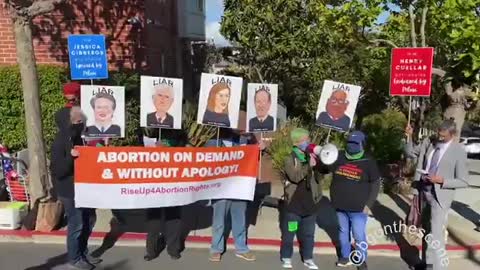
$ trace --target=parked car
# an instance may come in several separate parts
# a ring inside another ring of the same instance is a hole
[[[480,158],[480,138],[478,137],[461,137],[460,140],[460,144],[461,142],[464,146],[468,156],[474,158]]]

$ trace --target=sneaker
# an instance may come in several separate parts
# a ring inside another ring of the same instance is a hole
[[[255,255],[253,253],[249,252],[245,253],[239,254],[237,252],[236,256],[239,258],[241,258],[247,261],[255,261],[256,259]]]
[[[210,255],[209,260],[209,261],[214,262],[220,262],[221,260],[221,253],[214,253]]]
[[[68,264],[68,269],[75,270],[91,270],[95,268],[96,267],[87,262],[83,260],[81,260],[74,263],[72,263]]]
[[[291,269],[293,268],[292,264],[292,260],[288,258],[281,259],[282,261],[282,268],[287,269]]]
[[[367,265],[364,261],[361,265],[357,266],[357,270],[368,270],[368,269]]]
[[[339,267],[347,267],[353,265],[353,264],[349,259],[345,258],[341,258],[337,261],[336,266]]]
[[[86,259],[87,262],[93,265],[97,265],[101,263],[103,261],[102,259],[97,257],[93,257],[92,255],[87,255],[85,259]]]
[[[305,259],[304,264],[308,269],[317,270],[318,268],[318,267],[311,258],[310,260],[306,260]]]

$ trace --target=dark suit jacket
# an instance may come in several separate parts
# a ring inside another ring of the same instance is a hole
[[[334,120],[329,116],[327,112],[321,112],[316,122],[316,125],[321,125],[329,127],[333,129],[345,131],[349,131],[348,130],[350,126],[350,118],[346,115],[336,120]]]
[[[120,137],[121,135],[121,128],[117,125],[111,125],[108,129],[103,132],[102,132],[95,126],[91,126],[87,127],[86,134],[87,137]]]
[[[268,115],[266,119],[262,122],[261,123],[257,117],[255,117],[249,120],[249,130],[254,132],[255,131],[273,131],[274,129],[274,119],[272,116]]]
[[[173,128],[174,126],[174,117],[167,113],[166,116],[166,117],[163,122],[159,122],[156,116],[156,112],[152,112],[152,113],[147,114],[147,126],[151,127],[166,128]]]

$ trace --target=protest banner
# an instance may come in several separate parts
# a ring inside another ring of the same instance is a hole
[[[140,121],[141,127],[173,129],[181,129],[182,121],[183,84],[183,79],[146,76],[141,76],[141,92]]]
[[[247,112],[248,120],[246,124],[248,132],[271,132],[276,130],[278,95],[278,84],[266,84],[248,83],[247,102]]]
[[[108,209],[132,209],[176,206],[190,204],[199,200],[224,199],[253,200],[258,170],[259,151],[258,146],[246,146],[221,148],[213,147],[200,148],[184,147],[158,147],[154,148],[146,147],[78,147],[80,155],[75,161],[75,199],[76,207],[82,207]]]
[[[318,104],[316,116],[316,125],[325,127],[339,131],[347,132],[350,128],[352,124],[361,90],[361,86],[352,85],[328,80],[325,79],[320,99]]]
[[[432,70],[434,50],[433,48],[394,48],[392,51],[390,87],[390,95],[395,96],[430,96],[431,90],[431,86]]]
[[[104,35],[69,35],[68,40],[68,45],[70,65],[71,75],[71,80],[79,80],[108,79],[108,64],[105,37]]]
[[[125,87],[121,86],[84,85],[81,85],[81,108],[87,119],[87,126],[84,136],[92,138],[117,138],[125,136]]]

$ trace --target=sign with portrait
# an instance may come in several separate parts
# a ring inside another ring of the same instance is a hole
[[[316,115],[316,125],[325,127],[345,132],[349,130],[352,124],[361,90],[360,86],[325,80],[320,98]]]
[[[87,118],[85,136],[89,137],[116,138],[125,136],[125,88],[121,86],[83,85],[81,87],[81,108]]]
[[[240,77],[225,76],[223,75],[202,73],[197,119],[198,124],[210,125],[227,128],[238,128],[239,111],[240,107],[241,94],[243,83],[243,79]]]
[[[183,89],[183,79],[145,76],[141,76],[141,95],[140,118],[141,127],[173,129],[181,129],[182,125],[182,111]]]
[[[431,92],[432,70],[434,52],[434,48],[396,48],[392,49],[392,56],[390,84],[390,95],[395,96],[430,96]]]
[[[278,84],[268,84],[248,83],[247,100],[247,132],[271,132],[276,130],[278,95]]]

